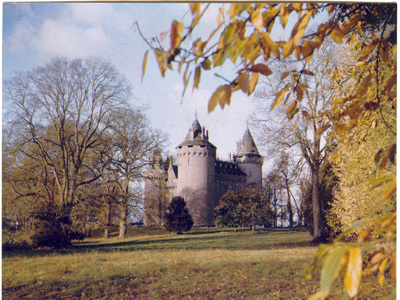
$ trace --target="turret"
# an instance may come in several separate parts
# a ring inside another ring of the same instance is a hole
[[[184,141],[176,147],[177,151],[178,165],[178,194],[184,198],[187,204],[189,211],[192,216],[195,226],[212,225],[213,220],[212,209],[209,208],[214,205],[215,191],[215,169],[216,147],[208,141],[208,131],[201,127],[196,117]]]
[[[262,187],[262,172],[263,158],[260,154],[252,136],[248,127],[247,128],[243,137],[237,144],[237,154],[234,159],[238,164],[239,167],[247,176],[246,184],[254,184],[261,189]]]

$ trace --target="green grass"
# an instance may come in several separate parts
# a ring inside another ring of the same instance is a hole
[[[139,228],[130,230],[128,238],[121,240],[115,237],[109,239],[93,238],[76,243],[74,249],[55,251],[51,250],[17,251],[3,253],[3,299],[195,299],[305,299],[319,287],[318,277],[308,280],[304,280],[304,272],[317,248],[308,246],[311,238],[306,231],[275,231],[261,230],[254,233],[247,231],[219,230],[215,228],[198,228],[189,234],[181,235],[169,234],[162,230],[151,228]],[[363,286],[361,299],[380,299],[387,291],[381,289],[374,279]]]

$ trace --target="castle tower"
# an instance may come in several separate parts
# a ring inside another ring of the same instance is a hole
[[[262,172],[263,158],[260,154],[252,136],[248,127],[247,128],[243,137],[237,144],[237,154],[235,157],[235,162],[237,162],[238,166],[247,176],[246,184],[255,184],[258,188],[262,189]]]
[[[144,185],[145,195],[145,221],[144,219],[145,226],[160,226],[164,225],[164,217],[165,211],[168,205],[169,200],[169,196],[166,189],[165,183],[165,179],[167,175],[162,157],[161,151],[159,149],[155,149],[153,156],[153,163],[145,175]]]
[[[178,167],[178,194],[184,198],[187,204],[190,213],[193,219],[195,226],[199,226],[212,225],[213,221],[213,211],[209,208],[214,206],[215,190],[215,171],[216,147],[208,141],[208,131],[201,127],[196,117],[184,141],[176,147],[177,151]]]

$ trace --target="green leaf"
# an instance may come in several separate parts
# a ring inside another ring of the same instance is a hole
[[[328,296],[330,289],[332,283],[338,276],[342,262],[346,253],[346,247],[342,246],[337,246],[332,252],[328,254],[324,261],[323,266],[321,273],[320,290],[322,297]]]
[[[348,258],[347,268],[344,280],[344,284],[347,292],[350,298],[352,298],[356,296],[358,292],[359,285],[361,281],[362,269],[362,258],[361,249],[357,247],[353,247],[349,249]]]

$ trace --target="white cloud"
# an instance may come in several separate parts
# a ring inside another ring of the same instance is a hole
[[[7,47],[10,52],[22,52],[26,51],[26,47],[32,37],[32,33],[35,32],[35,28],[29,21],[29,20],[24,19],[24,20],[18,23],[15,27],[13,31],[13,34],[6,40],[5,47]]]
[[[107,54],[111,54],[113,50],[112,41],[104,32],[101,27],[93,27],[86,29],[79,28],[70,24],[56,21],[52,19],[47,19],[42,25],[37,37],[31,41],[31,46],[36,49],[47,55],[56,56],[64,56],[68,58],[72,58],[94,56],[107,56]]]

